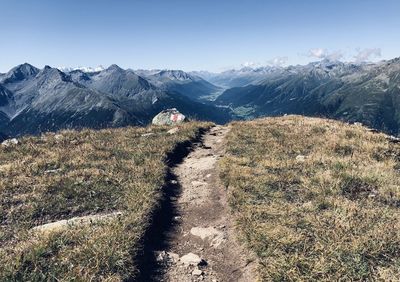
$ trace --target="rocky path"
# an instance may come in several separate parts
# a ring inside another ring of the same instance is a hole
[[[230,128],[217,125],[204,135],[203,141],[196,144],[193,151],[178,165],[172,169],[172,176],[171,184],[179,187],[179,193],[175,195],[170,195],[171,207],[174,211],[172,221],[175,227],[169,229],[163,238],[168,243],[160,245],[159,249],[153,251],[158,268],[157,272],[152,274],[151,280],[156,281],[251,281],[255,280],[252,275],[254,264],[240,245],[236,242],[227,204],[226,190],[219,184],[217,168],[217,161],[224,153],[224,137]]]

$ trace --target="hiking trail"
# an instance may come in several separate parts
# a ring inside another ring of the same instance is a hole
[[[202,139],[194,144],[190,153],[179,163],[171,168],[167,197],[168,210],[162,211],[161,219],[153,224],[153,240],[147,243],[151,245],[152,261],[145,262],[147,268],[153,268],[141,279],[156,281],[208,281],[212,282],[231,281],[252,281],[256,280],[253,275],[255,264],[251,256],[236,240],[232,217],[229,212],[226,189],[219,182],[217,166],[217,161],[224,153],[224,138],[231,128],[224,126],[215,126],[203,135]],[[166,228],[161,225],[171,224]]]

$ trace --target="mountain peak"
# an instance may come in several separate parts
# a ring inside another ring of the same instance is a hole
[[[46,78],[44,79],[58,80],[67,81],[71,81],[70,77],[68,75],[56,68],[53,68],[47,65],[39,72],[38,76]]]
[[[9,83],[16,82],[27,79],[28,78],[36,76],[39,72],[39,69],[27,63],[25,63],[12,68],[5,76],[3,82],[5,83]]]
[[[194,80],[194,78],[189,74],[181,70],[163,70],[154,75],[161,77],[166,77],[175,80],[182,80],[180,81],[187,80]]]
[[[115,64],[113,64],[109,66],[106,70],[107,71],[123,71],[123,69],[117,65]]]

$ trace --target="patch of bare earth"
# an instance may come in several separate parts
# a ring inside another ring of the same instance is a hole
[[[217,169],[217,161],[224,153],[224,138],[230,127],[216,126],[204,135],[203,141],[196,144],[192,152],[181,163],[172,169],[172,174],[177,177],[171,183],[180,186],[180,195],[170,197],[173,206],[176,210],[173,219],[176,225],[165,236],[168,243],[164,249],[155,250],[154,255],[160,270],[151,278],[158,281],[255,281],[252,275],[255,264],[249,257],[251,257],[239,244],[235,239],[233,221],[230,217],[225,188],[220,184]]]

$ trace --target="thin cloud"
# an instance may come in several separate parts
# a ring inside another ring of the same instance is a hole
[[[267,61],[267,64],[273,66],[282,66],[286,65],[288,61],[288,57],[284,56],[282,57],[276,57],[272,59]]]
[[[249,61],[245,62],[240,65],[240,68],[258,68],[266,66],[273,66],[280,67],[286,65],[288,61],[288,57],[284,56],[278,56],[280,57],[275,57],[271,59],[264,62],[265,63]]]
[[[363,49],[357,49],[357,54],[352,58],[354,58],[356,62],[363,62],[371,60],[369,59],[377,58],[381,57],[381,48],[367,48]]]
[[[334,51],[330,52],[326,49],[322,48],[313,48],[308,51],[307,56],[310,57],[321,59],[335,60],[339,60],[343,58],[344,56],[343,52],[339,50]]]

